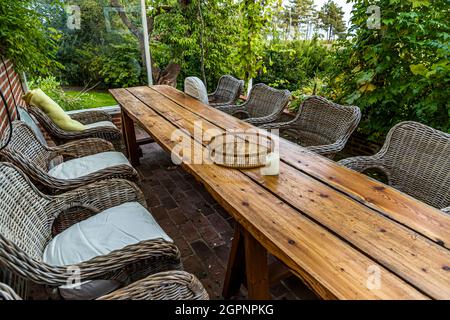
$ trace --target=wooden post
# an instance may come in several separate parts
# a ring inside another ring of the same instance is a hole
[[[233,239],[230,253],[228,263],[222,294],[225,299],[228,299],[238,293],[241,285],[246,282],[245,277],[245,263],[244,240],[241,233],[241,228],[239,224],[235,221],[234,235]]]
[[[248,298],[254,300],[270,300],[269,285],[269,277],[267,261],[267,251],[247,230],[243,231],[245,248],[245,264],[248,294]]]
[[[129,159],[131,164],[135,166],[139,165],[139,160],[138,143],[137,145],[135,130],[133,121],[126,112],[125,108],[121,108],[122,120],[122,126],[123,134]]]
[[[270,299],[269,286],[269,275],[267,261],[267,251],[251,234],[236,223],[235,227],[234,236],[230,253],[223,291],[223,297],[227,299],[238,293],[241,284],[246,284],[248,291],[248,298],[258,300],[266,300]]]

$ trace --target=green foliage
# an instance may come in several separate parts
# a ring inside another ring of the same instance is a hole
[[[237,75],[248,83],[248,80],[257,76],[258,73],[262,68],[264,73],[262,54],[264,47],[264,37],[269,30],[269,25],[273,8],[270,6],[275,2],[272,0],[242,0],[239,5],[240,17],[241,18],[240,23],[241,30],[239,40],[237,44],[237,49],[234,53],[233,59],[237,67]]]
[[[368,2],[361,0],[355,2],[350,32],[354,34],[353,38],[339,42],[336,49],[331,86],[337,100],[346,103],[358,105],[363,111],[362,131],[371,135],[372,139],[379,140],[395,124],[404,120],[418,121],[443,131],[450,132],[449,82],[450,78],[450,65],[449,61],[450,45],[450,28],[448,24],[449,6],[446,0],[425,1],[411,0],[406,1],[392,0],[380,0],[377,4],[381,9],[381,29],[369,29],[366,24],[368,14],[366,13]]]
[[[158,67],[162,68],[171,62],[181,65],[181,72],[178,78],[179,84],[182,85],[184,78],[188,76],[201,76],[201,58],[202,54],[200,39],[203,35],[203,51],[207,86],[212,89],[221,75],[228,73],[233,73],[233,64],[230,58],[234,50],[238,32],[238,27],[236,14],[237,6],[233,0],[209,1],[195,0],[186,5],[176,1],[170,2],[170,6],[154,17],[154,29],[151,39],[151,48],[153,61]],[[204,29],[199,14],[199,3],[202,11]],[[153,8],[158,8],[162,3],[151,4]],[[154,15],[153,11],[148,15]]]
[[[263,62],[267,72],[262,73],[256,78],[256,82],[262,82],[274,87],[294,91],[304,86],[310,85],[310,81],[317,76],[322,76],[328,68],[330,51],[318,39],[308,40],[286,41],[276,39],[266,44],[263,53]]]
[[[63,10],[56,12],[50,13],[53,27],[61,30],[62,36],[58,43],[59,49],[57,56],[58,61],[64,65],[65,69],[58,75],[64,85],[112,87],[127,87],[143,83],[145,74],[142,69],[138,40],[131,34],[122,23],[116,11],[105,11],[110,5],[109,1],[103,0],[73,0],[71,4],[80,6],[82,23],[80,29],[71,29],[67,27],[67,13]],[[136,9],[131,7],[125,7],[135,13]]]
[[[87,96],[82,93],[75,96],[66,94],[61,88],[61,85],[54,76],[44,78],[40,77],[30,80],[28,84],[30,89],[40,89],[67,111],[72,110],[76,110],[85,108],[82,102],[86,102]]]
[[[59,35],[56,30],[47,26],[43,18],[42,14],[35,9],[39,1],[31,0],[23,0],[19,1],[7,0],[1,0],[0,5],[0,54],[12,60],[18,70],[29,72],[35,74],[48,75],[57,68],[62,66],[53,59],[56,51],[55,41]],[[54,7],[58,6],[57,1],[50,1]]]

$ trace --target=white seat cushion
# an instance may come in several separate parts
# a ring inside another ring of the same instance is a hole
[[[108,209],[74,225],[60,233],[47,244],[43,256],[43,261],[49,265],[58,266],[71,265],[90,260],[95,257],[105,255],[113,251],[142,241],[161,238],[172,243],[171,238],[164,232],[146,208],[137,202],[130,202]],[[81,278],[81,289],[73,289],[73,285],[64,286],[60,288],[60,292],[66,299],[92,299],[111,291],[121,284],[117,281],[107,280],[98,280],[84,282]]]
[[[98,122],[97,122],[89,124],[85,124],[85,129],[88,129],[102,127],[110,127],[117,128],[115,124],[110,121],[100,121]]]
[[[122,152],[110,151],[108,152],[104,152],[88,156],[70,160],[62,163],[52,168],[48,173],[49,175],[59,179],[73,179],[87,175],[112,166],[121,165],[131,165]]]

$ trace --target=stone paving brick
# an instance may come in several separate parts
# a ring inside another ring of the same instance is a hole
[[[226,267],[228,262],[228,259],[230,251],[231,246],[224,241],[225,244],[219,246],[215,246],[213,249],[215,253],[224,267]]]
[[[208,216],[208,219],[211,223],[214,228],[219,232],[224,232],[231,231],[231,228],[229,223],[217,213],[215,213],[213,214]]]
[[[147,194],[146,196],[146,200],[148,207],[152,207],[159,206],[161,203],[157,197],[151,194]]]
[[[183,257],[187,257],[192,255],[193,253],[191,246],[190,246],[180,234],[178,234],[178,236],[173,237],[174,242],[179,249],[182,256]]]
[[[151,207],[149,208],[151,213],[152,213],[153,217],[159,221],[160,220],[169,218],[166,208],[163,206],[157,206],[155,207]]]
[[[221,295],[233,234],[234,220],[212,197],[202,185],[180,167],[172,165],[170,157],[155,143],[142,146],[144,156],[141,160],[141,165],[136,168],[143,177],[141,184],[141,188],[146,198],[148,207],[159,224],[174,241],[181,253],[183,265],[185,270],[194,274],[200,279],[212,299],[222,299]],[[300,280],[292,276],[272,285],[271,292],[274,299],[312,299],[316,297]],[[238,295],[232,299],[245,299],[247,294],[244,285]]]
[[[188,220],[188,219],[184,214],[182,209],[178,207],[177,208],[169,210],[168,213],[168,215],[175,225],[179,226],[187,222]]]
[[[209,226],[198,229],[198,230],[200,234],[204,240],[208,245],[208,246],[212,248],[223,245],[226,243],[224,240],[217,232],[212,226]]]
[[[189,243],[193,242],[193,241],[201,239],[201,237],[198,232],[194,225],[191,221],[188,221],[183,224],[179,226],[179,231],[183,236]]]
[[[170,210],[178,207],[178,205],[175,201],[171,196],[169,196],[161,199],[162,205],[168,210]]]

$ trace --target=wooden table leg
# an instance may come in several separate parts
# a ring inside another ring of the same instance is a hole
[[[225,277],[224,285],[222,294],[225,299],[228,299],[237,294],[239,290],[241,285],[246,283],[245,274],[244,241],[241,233],[241,229],[238,223],[236,221],[234,231],[234,235],[230,252],[227,269]]]
[[[254,300],[270,300],[269,283],[269,276],[267,260],[267,250],[247,231],[243,231],[244,238],[246,274],[247,280],[248,298]]]
[[[223,296],[226,300],[238,292],[241,284],[246,284],[248,291],[248,299],[266,300],[270,299],[269,286],[269,275],[267,261],[267,251],[253,236],[236,223],[233,240],[224,283]]]
[[[133,121],[122,107],[122,126],[123,134],[128,155],[131,165],[135,166],[139,165],[139,160],[138,143],[137,145],[135,130]]]

